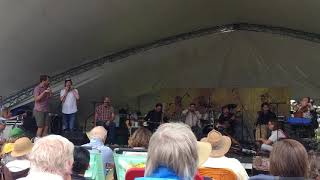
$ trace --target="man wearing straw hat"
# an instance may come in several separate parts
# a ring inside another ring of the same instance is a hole
[[[232,170],[237,176],[237,180],[247,180],[249,177],[243,166],[241,164],[237,159],[225,157],[225,155],[229,150],[231,146],[231,140],[228,136],[224,136],[219,132],[215,130],[212,130],[208,135],[207,137],[202,139],[201,141],[210,143],[212,147],[212,150],[210,156],[207,161],[203,164],[202,163],[202,167],[213,168],[223,168]]]
[[[22,138],[16,140],[14,144],[13,145],[13,149],[10,155],[16,159],[6,164],[6,166],[12,174],[14,177],[14,179],[24,177],[28,174],[30,166],[30,162],[28,158],[28,154],[31,152],[33,145],[30,139],[26,137],[22,137]]]

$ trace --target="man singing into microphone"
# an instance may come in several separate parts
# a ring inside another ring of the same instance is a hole
[[[61,90],[60,95],[60,99],[62,103],[63,123],[63,130],[65,131],[69,131],[75,130],[75,124],[77,108],[77,101],[80,99],[79,94],[77,89],[73,88],[71,79],[66,79],[65,82],[65,88]]]
[[[40,84],[34,88],[34,98],[35,102],[34,109],[34,116],[36,120],[37,126],[38,127],[36,136],[39,138],[40,137],[46,136],[48,132],[49,118],[49,100],[52,95],[52,92],[49,86],[49,76],[47,75],[41,75],[40,78]]]

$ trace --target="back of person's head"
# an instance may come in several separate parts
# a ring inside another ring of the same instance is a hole
[[[143,127],[140,127],[133,133],[128,142],[129,146],[133,148],[136,147],[142,147],[147,149],[149,144],[149,141],[151,137],[152,133],[147,129]]]
[[[73,170],[72,168],[73,173],[78,174],[84,174],[87,169],[88,169],[90,160],[90,154],[88,150],[86,148],[82,147],[75,147],[74,152],[74,157]]]
[[[308,177],[311,179],[315,179],[319,178],[320,180],[320,152],[311,151],[308,153],[309,157],[309,170]]]
[[[11,156],[16,158],[19,159],[27,159],[27,155],[31,152],[33,145],[30,139],[26,137],[23,137],[16,140],[13,145],[13,151],[11,152]]]
[[[295,140],[290,139],[286,139],[281,141],[280,141],[273,145],[273,147],[272,151],[270,155],[270,172],[273,176],[288,177],[307,177],[308,171],[309,162],[308,161],[308,155],[306,151],[306,150],[302,144]]]
[[[145,176],[151,176],[155,169],[161,166],[164,166],[174,171],[180,178],[184,179],[189,180],[193,179],[197,169],[198,158],[197,147],[197,142],[196,138],[191,130],[187,125],[180,123],[167,123],[160,126],[157,130],[152,136],[149,143],[147,163],[146,164]]]
[[[87,135],[88,135],[89,139],[97,139],[103,141],[101,142],[105,142],[105,141],[107,137],[107,130],[102,126],[97,126],[92,129],[91,130]]]
[[[39,139],[36,141],[29,156],[29,159],[31,163],[31,168],[38,171],[45,172],[53,174],[62,175],[66,173],[71,173],[72,169],[73,157],[74,145],[67,139],[61,136],[57,135],[50,135]]]

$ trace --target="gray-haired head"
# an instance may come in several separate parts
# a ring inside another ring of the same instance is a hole
[[[160,166],[164,166],[172,170],[180,177],[184,179],[190,180],[194,178],[196,172],[198,160],[197,147],[197,142],[196,138],[191,130],[187,125],[180,123],[167,123],[160,126],[157,130],[152,136],[149,143],[147,164],[146,165],[145,175],[150,176],[156,168]]]

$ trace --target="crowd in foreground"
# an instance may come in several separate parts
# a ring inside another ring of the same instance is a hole
[[[129,147],[137,149],[147,149],[148,155],[145,170],[145,177],[135,178],[139,180],[166,179],[182,179],[189,180],[193,179],[197,176],[202,175],[204,171],[210,171],[210,168],[223,168],[233,172],[237,179],[241,180],[250,179],[254,180],[265,179],[279,179],[283,178],[306,179],[319,179],[319,157],[316,153],[312,153],[309,157],[303,145],[296,141],[291,139],[283,139],[274,144],[273,148],[270,155],[270,175],[260,175],[249,177],[244,168],[238,160],[233,158],[229,158],[225,156],[229,150],[231,145],[231,141],[229,137],[223,136],[220,132],[213,130],[204,138],[198,141],[188,125],[178,123],[165,123],[160,126],[153,135],[146,128],[141,128],[134,132],[129,141]],[[35,179],[58,180],[77,180],[84,179],[84,173],[89,167],[90,158],[88,148],[98,149],[101,153],[105,171],[114,167],[113,154],[112,150],[104,144],[107,138],[107,132],[105,128],[101,126],[96,126],[87,134],[91,142],[82,146],[75,146],[67,139],[58,135],[49,135],[38,139],[33,143],[28,137],[23,137],[23,133],[19,130],[15,129],[10,135],[12,138],[10,142],[4,144],[2,150],[2,169],[4,176],[8,179],[35,180]],[[214,179],[209,175],[203,179]]]

